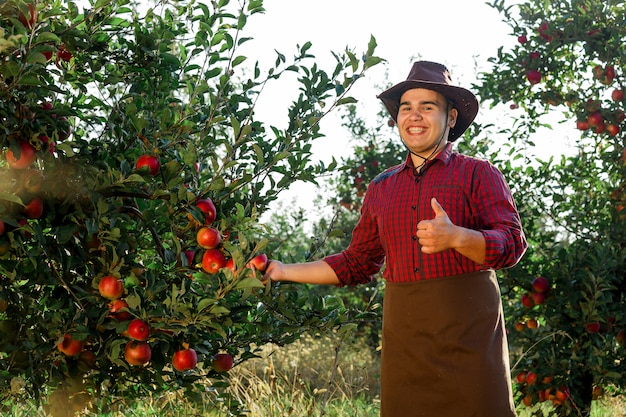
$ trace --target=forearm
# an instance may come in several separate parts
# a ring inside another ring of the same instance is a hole
[[[457,252],[466,257],[479,264],[484,264],[486,256],[486,241],[484,235],[479,231],[457,226],[459,231],[456,234],[457,238],[453,247]]]
[[[304,263],[284,264],[277,261],[271,261],[265,273],[265,277],[275,281],[286,281],[309,284],[332,285],[338,285],[340,282],[334,270],[324,261],[316,261]]]

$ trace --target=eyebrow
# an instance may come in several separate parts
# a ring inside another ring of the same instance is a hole
[[[424,101],[419,101],[418,104],[419,105],[429,104],[439,106],[439,104],[437,101],[429,100],[422,100]],[[410,101],[402,101],[404,102],[400,102],[399,105],[401,107],[404,105],[409,105],[411,104]]]

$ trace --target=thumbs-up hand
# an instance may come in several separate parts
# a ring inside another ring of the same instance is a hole
[[[447,249],[453,248],[456,236],[456,226],[450,220],[446,212],[436,199],[432,197],[431,204],[434,214],[434,218],[427,220],[423,220],[418,223],[416,235],[422,248],[422,252],[430,254],[437,253]]]

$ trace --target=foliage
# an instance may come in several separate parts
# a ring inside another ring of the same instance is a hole
[[[626,379],[624,335],[626,217],[623,212],[626,182],[624,115],[625,24],[626,10],[623,2],[576,0],[550,2],[530,0],[508,7],[504,1],[494,1],[492,6],[502,14],[519,43],[509,51],[502,49],[490,60],[492,68],[480,75],[476,88],[482,100],[496,108],[507,106],[513,122],[501,126],[500,134],[508,139],[501,149],[492,151],[492,158],[506,173],[519,206],[530,247],[528,252],[518,267],[504,272],[503,289],[513,355],[513,374],[519,401],[529,405],[545,401],[554,402],[553,415],[589,415],[592,397],[623,391]],[[523,150],[534,145],[552,147],[551,137],[559,133],[551,131],[550,118],[571,127],[572,132],[579,132],[574,153],[555,159],[542,160],[525,155]],[[538,295],[531,282],[538,276],[546,277],[551,284],[549,291]],[[535,382],[525,381],[525,376],[539,375]],[[545,415],[538,407],[532,415]]]
[[[229,352],[239,364],[255,356],[256,347],[268,341],[283,345],[297,339],[303,327],[322,330],[342,323],[338,301],[330,297],[309,301],[297,292],[262,285],[258,271],[245,267],[252,258],[267,250],[269,233],[257,219],[280,192],[296,181],[310,181],[336,167],[310,161],[311,142],[322,135],[318,121],[339,106],[355,102],[348,94],[353,84],[382,59],[373,56],[376,44],[373,37],[361,55],[348,48],[335,54],[336,66],[329,71],[319,68],[309,50],[311,43],[300,44],[291,60],[277,50],[274,66],[265,70],[238,51],[253,38],[244,33],[249,18],[264,12],[262,0],[201,2],[192,1],[156,2],[143,8],[124,0],[95,0],[82,9],[75,2],[11,0],[0,4],[0,146],[7,157],[2,159],[0,201],[0,387],[10,387],[10,382],[26,384],[26,390],[0,390],[0,403],[8,405],[27,392],[39,399],[49,385],[54,390],[49,402],[80,398],[83,403],[103,394],[139,396],[177,386],[187,386],[186,397],[193,399],[206,389],[203,378],[209,376],[220,390],[227,382],[210,364],[216,352]],[[290,73],[298,75],[299,91],[288,111],[289,124],[284,130],[255,119],[255,104],[266,83]],[[125,358],[129,319],[141,318],[149,324],[151,357],[147,365],[131,366]],[[195,237],[201,227],[213,227],[221,233],[220,251],[234,266],[211,272]],[[124,318],[111,312],[111,302],[98,292],[102,277],[111,275],[123,281]],[[190,345],[199,355],[198,368],[179,373],[170,366],[174,351]],[[57,348],[66,335],[81,342],[81,356],[66,356]],[[209,198],[216,208],[216,218],[207,217],[197,203]],[[143,155],[153,165],[143,168],[135,164]],[[33,199],[42,203],[39,207],[25,209]],[[27,160],[34,149],[34,161]]]

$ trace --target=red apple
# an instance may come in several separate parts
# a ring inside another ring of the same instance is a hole
[[[0,221],[0,236],[4,235],[6,227],[5,226],[5,222],[1,220]]]
[[[600,329],[601,326],[599,322],[591,322],[586,325],[588,331],[593,334],[597,333]]]
[[[543,277],[544,276],[539,276],[535,278],[534,278],[532,282],[532,286],[534,290],[535,291],[539,293],[544,293],[548,292],[550,288],[550,284],[547,278]]]
[[[149,337],[150,333],[150,329],[148,324],[144,321],[140,319],[133,319],[129,324],[127,329],[128,337],[135,340],[140,341],[146,341]]]
[[[210,198],[204,198],[206,199],[201,199],[196,202],[196,205],[205,216],[205,223],[208,225],[212,223],[216,218],[217,214],[215,205]]]
[[[255,270],[257,270],[261,272],[264,272],[267,267],[268,263],[268,258],[266,254],[259,254],[249,261],[248,266],[249,267],[253,266]]]
[[[521,302],[523,306],[527,308],[531,308],[534,306],[534,302],[530,294],[528,293],[526,293],[521,296]]]
[[[124,353],[125,359],[130,365],[134,366],[138,366],[143,365],[150,361],[151,357],[151,349],[148,343],[146,342],[131,341],[126,344]]]
[[[530,329],[535,329],[539,327],[539,324],[537,320],[533,318],[532,318],[527,321],[527,327]]]
[[[37,219],[41,217],[43,213],[44,209],[42,200],[38,197],[34,197],[28,204],[27,203],[23,209],[24,215],[29,219]]]
[[[93,369],[95,367],[96,363],[96,357],[94,353],[90,350],[82,350],[84,351],[80,352],[78,360],[81,363],[87,368],[89,369]]]
[[[592,126],[596,127],[603,124],[603,118],[602,114],[598,111],[595,111],[589,115],[587,121],[591,127]]]
[[[68,356],[76,356],[80,354],[84,346],[84,342],[80,340],[71,339],[73,338],[69,334],[65,334],[62,341],[58,345],[58,349],[63,353]]]
[[[207,249],[204,254],[202,260],[202,267],[204,271],[210,274],[214,274],[218,272],[222,268],[226,266],[226,260],[224,255],[221,250],[217,249]]]
[[[114,276],[109,275],[101,278],[99,285],[99,291],[101,296],[108,299],[115,300],[119,298],[123,295],[124,291],[124,286],[123,281]]]
[[[570,393],[569,389],[565,386],[561,386],[556,391],[555,395],[557,400],[561,403],[565,402],[569,397]]]
[[[213,249],[217,247],[221,242],[221,234],[217,229],[210,227],[206,227],[206,226],[199,229],[196,236],[198,245],[204,249]]]
[[[537,378],[537,374],[532,371],[528,371],[526,377],[526,381],[528,385],[531,385],[535,383]]]
[[[515,325],[515,329],[519,332],[523,331],[525,327],[526,327],[524,323],[520,322],[517,322]]]
[[[608,134],[612,136],[616,136],[620,131],[620,127],[619,126],[612,123],[610,123],[606,125],[606,130]]]
[[[181,372],[185,371],[190,370],[196,367],[197,363],[197,355],[194,349],[188,348],[190,349],[182,349],[175,352],[173,356],[172,361],[173,367],[177,370]]]
[[[234,272],[235,270],[235,265],[234,260],[233,258],[229,258],[226,263],[225,267],[229,269]]]
[[[110,303],[110,316],[118,321],[125,321],[130,319],[132,314],[128,311],[129,305],[125,300],[121,299],[116,299]],[[121,310],[126,309],[125,312]]]
[[[35,160],[36,155],[34,147],[28,142],[24,141],[20,141],[18,145],[19,149],[19,156],[15,156],[12,148],[9,148],[5,155],[9,166],[15,169],[25,169],[29,167]]]
[[[590,126],[588,122],[583,120],[577,120],[576,123],[576,128],[579,130],[583,131],[588,130]]]
[[[516,375],[516,379],[518,383],[522,384],[526,383],[527,372],[523,371],[521,372],[520,372]]]
[[[137,160],[135,166],[137,171],[144,172],[148,173],[153,176],[157,175],[159,171],[160,164],[158,160],[155,156],[151,155],[141,155]]]
[[[542,75],[538,70],[530,70],[526,73],[526,77],[528,81],[529,81],[531,85],[538,84],[540,81],[541,83]]]
[[[624,97],[624,91],[621,89],[614,89],[612,92],[611,97],[613,101],[622,101]]]
[[[617,343],[621,346],[626,346],[626,331],[622,329],[617,332],[615,338]]]
[[[233,366],[233,362],[234,364],[233,358],[230,354],[224,353],[217,353],[212,359],[212,366],[215,371],[221,373],[229,371]]]
[[[535,305],[543,305],[547,297],[546,293],[534,292],[531,295],[531,297]]]
[[[180,261],[178,265],[180,266],[184,266],[189,268],[194,266],[195,252],[196,251],[190,250],[186,250],[179,254],[179,259]],[[183,258],[186,261],[186,265],[182,265],[182,262]]]
[[[72,57],[72,53],[68,50],[65,44],[63,44],[58,48],[57,52],[56,57],[57,64],[60,61],[68,62],[70,61]]]
[[[523,44],[527,42],[528,40],[526,35],[519,35],[517,39],[519,43]]]

